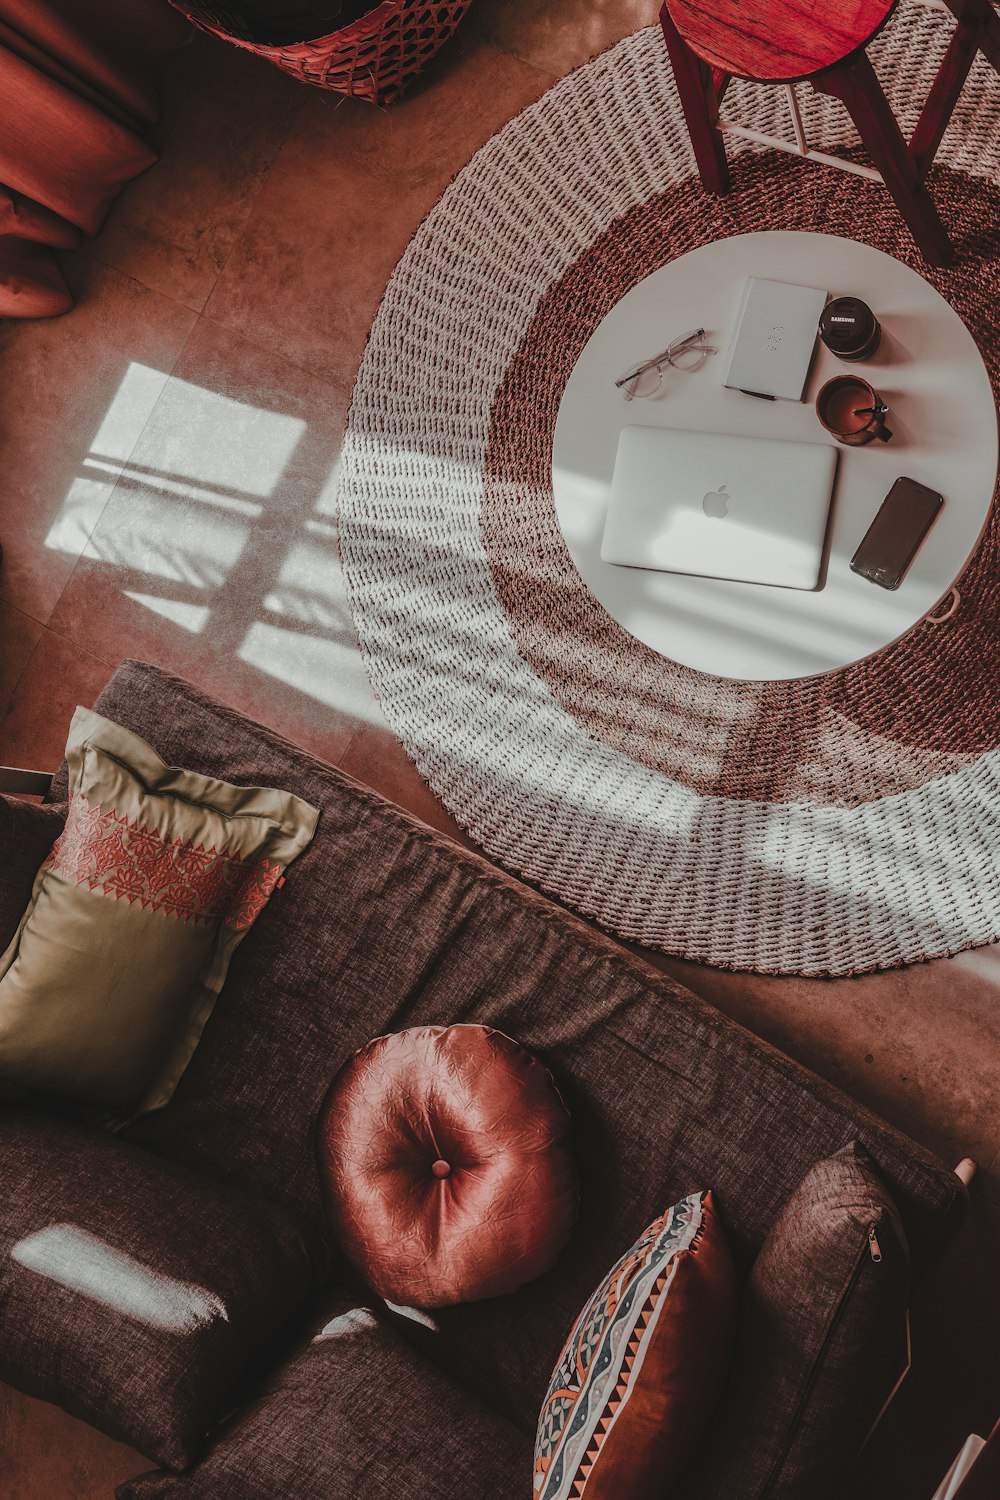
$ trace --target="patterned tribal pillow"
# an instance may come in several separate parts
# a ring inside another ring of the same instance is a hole
[[[668,1493],[710,1422],[723,1387],[735,1336],[735,1274],[732,1259],[710,1192],[691,1194],[654,1220],[606,1276],[583,1309],[556,1366],[540,1416],[535,1449],[534,1493],[537,1500],[643,1500]]]
[[[0,1088],[15,1085],[61,1094],[123,1118],[165,1105],[193,1054],[226,975],[232,954],[279,884],[285,868],[311,841],[318,817],[317,810],[281,790],[237,786],[165,765],[144,740],[93,712],[77,709],[66,749],[70,796],[66,826],[37,872],[26,912],[0,961]]]

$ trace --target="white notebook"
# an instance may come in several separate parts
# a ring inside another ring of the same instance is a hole
[[[735,322],[723,384],[752,394],[798,401],[802,401],[817,336],[819,320],[827,299],[827,292],[814,288],[750,277],[746,282]]]

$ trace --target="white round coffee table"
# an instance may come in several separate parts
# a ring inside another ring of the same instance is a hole
[[[946,597],[981,535],[993,496],[998,460],[997,414],[989,377],[972,335],[954,309],[918,274],[886,254],[858,242],[820,234],[779,231],[736,236],[700,247],[666,265],[631,290],[598,326],[581,354],[562,397],[553,446],[554,495],[559,524],[576,567],[594,596],[626,630],[671,660],[708,673],[743,680],[791,679],[829,671],[874,653],[904,633]],[[812,405],[823,381],[845,371],[863,374],[889,404],[892,441],[840,449],[825,586],[814,592],[685,576],[605,564],[599,555],[619,434],[626,424],[643,424],[832,443]],[[883,326],[882,344],[871,361],[845,365],[818,342],[804,402],[764,401],[722,387],[726,351],[744,280],[752,275],[820,287],[835,295],[857,294],[871,305]],[[849,561],[892,483],[904,474],[942,493],[946,503],[897,592],[883,589],[850,572]],[[650,400],[625,401],[613,382],[627,367],[697,325],[720,350],[693,374],[665,367],[660,393]]]

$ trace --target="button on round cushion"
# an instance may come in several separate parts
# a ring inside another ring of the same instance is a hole
[[[375,1039],[357,1053],[334,1079],[320,1113],[318,1142],[319,1160],[331,1222],[344,1253],[378,1294],[395,1304],[430,1307],[482,1299],[510,1292],[549,1269],[570,1235],[578,1210],[577,1176],[569,1138],[569,1115],[548,1069],[505,1034],[475,1024],[412,1029]]]

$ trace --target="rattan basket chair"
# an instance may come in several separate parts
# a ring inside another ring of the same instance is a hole
[[[193,24],[264,58],[304,82],[385,106],[397,100],[455,30],[472,0],[438,0],[433,5],[424,0],[384,0],[365,15],[335,31],[298,41],[278,42],[267,39],[268,25],[237,2],[220,4],[220,0],[170,0]]]

